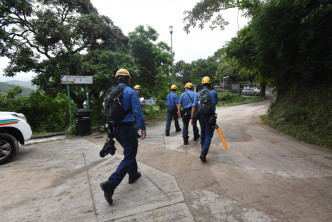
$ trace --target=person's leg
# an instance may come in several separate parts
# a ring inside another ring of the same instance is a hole
[[[203,149],[203,145],[205,140],[205,133],[206,121],[204,117],[202,116],[200,116],[199,120],[201,132],[200,141],[201,146]]]
[[[181,130],[178,119],[178,116],[176,112],[174,112],[173,115],[175,124],[176,132],[180,132]]]
[[[200,138],[198,126],[197,128],[197,120],[194,120],[193,129],[194,137],[194,141],[195,141]]]
[[[122,126],[120,127],[115,127],[113,130],[114,135],[123,148],[124,150],[124,160],[122,160],[116,171],[110,176],[108,180],[100,184],[102,190],[103,190],[106,201],[111,205],[113,201],[112,196],[116,187],[120,184],[124,177],[129,171],[137,173],[137,165],[136,158],[138,143],[136,135],[136,131],[134,126]]]
[[[183,137],[184,145],[188,145],[189,136],[188,135],[189,119],[183,119]]]
[[[202,152],[207,155],[209,150],[210,145],[213,137],[214,129],[210,124],[206,123],[205,128],[205,139],[203,144],[202,145]]]
[[[165,133],[166,131],[166,136],[169,136],[169,133],[171,125],[172,116],[170,111],[168,109],[167,111],[167,115],[166,128]]]
[[[202,115],[200,115],[199,122],[200,122],[201,134],[200,138],[201,150],[200,158],[202,162],[206,162],[206,157],[207,153],[205,153],[205,151],[204,146],[206,138],[206,132],[207,128],[206,130],[207,121],[206,117]]]
[[[117,169],[109,178],[117,187],[121,182],[127,173],[131,175],[137,174],[137,166],[136,157],[138,145],[138,141],[136,135],[135,137],[136,132],[134,127],[132,126],[120,126],[122,127],[117,127],[118,130],[116,130],[120,141],[119,141],[124,150],[124,158],[121,162]]]

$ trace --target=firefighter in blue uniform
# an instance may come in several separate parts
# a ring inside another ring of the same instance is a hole
[[[201,138],[200,142],[202,150],[201,151],[200,158],[202,162],[206,162],[206,156],[208,153],[214,131],[214,126],[216,121],[215,112],[215,107],[217,103],[217,92],[214,90],[210,90],[211,84],[211,79],[207,76],[205,76],[202,80],[202,84],[203,88],[201,92],[206,92],[207,90],[211,97],[211,100],[213,108],[213,112],[210,116],[206,116],[201,113],[198,113],[197,117],[199,120],[201,132],[200,138]],[[197,111],[199,104],[200,92],[197,92],[195,96],[192,108],[191,121],[192,124],[194,124],[195,114],[198,110]]]
[[[180,101],[178,105],[178,110],[180,110],[182,105],[181,118],[182,116],[183,128],[183,137],[184,145],[188,145],[189,136],[188,135],[188,128],[190,120],[192,108],[194,100],[195,95],[196,93],[192,91],[193,87],[194,87],[192,83],[189,82],[185,84],[185,92],[182,93],[180,97]],[[197,125],[197,120],[196,120],[193,125],[194,141],[195,141],[200,137],[199,132]]]
[[[141,139],[145,139],[146,135],[146,128],[144,120],[138,95],[135,90],[129,87],[125,87],[122,92],[122,107],[124,111],[129,111],[121,121],[113,123],[113,131],[115,137],[124,149],[124,158],[119,165],[114,173],[111,174],[108,180],[100,184],[101,188],[104,192],[104,196],[106,200],[111,205],[113,201],[112,196],[116,187],[119,185],[128,172],[129,178],[129,184],[134,183],[141,175],[138,169],[136,158],[138,147],[138,140],[136,135],[137,131],[135,129],[135,118],[141,131]],[[125,69],[121,69],[116,72],[115,78],[119,86],[129,86],[131,79],[130,73]]]
[[[180,132],[181,130],[181,129],[179,125],[178,118],[179,112],[177,108],[177,104],[179,103],[179,99],[177,94],[175,93],[177,89],[176,85],[172,85],[171,88],[171,92],[166,96],[167,110],[167,114],[166,131],[165,129],[166,136],[169,136],[169,134],[171,123],[172,118],[174,118],[176,132]]]

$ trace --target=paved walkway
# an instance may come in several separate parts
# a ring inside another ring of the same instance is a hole
[[[100,134],[31,144],[23,147],[13,162],[0,166],[0,206],[1,214],[0,221],[214,221],[246,221],[259,222],[271,221],[328,222],[332,221],[332,150],[301,142],[277,132],[262,123],[258,116],[266,112],[269,102],[265,101],[232,107],[218,108],[218,122],[228,143],[228,150],[224,151],[220,138],[215,133],[206,163],[202,163],[198,157],[200,153],[200,143],[192,140],[192,132],[190,128],[189,146],[182,146],[182,133],[175,133],[173,124],[169,138],[164,136],[164,123],[151,124],[147,128],[147,139],[139,142],[139,149],[137,158],[142,177],[134,184],[127,184],[128,175],[118,187],[113,197],[114,201],[113,206],[107,205],[98,183],[105,181],[116,168],[122,159],[122,148],[116,143],[118,149],[115,156],[99,157],[99,152],[105,140],[105,134]]]

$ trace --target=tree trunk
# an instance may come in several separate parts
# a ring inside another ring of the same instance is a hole
[[[260,92],[261,96],[265,97],[266,83],[267,82],[260,82],[260,87],[261,91]]]
[[[83,103],[84,101],[78,98],[78,96],[70,90],[70,96],[71,98],[75,103],[78,109],[82,109],[84,108]]]

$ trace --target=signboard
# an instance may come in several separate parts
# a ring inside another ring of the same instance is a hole
[[[62,75],[61,78],[61,84],[93,84],[93,76],[78,76],[66,75]]]

